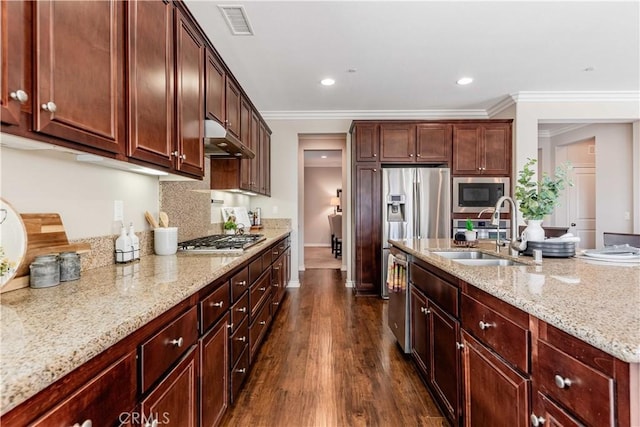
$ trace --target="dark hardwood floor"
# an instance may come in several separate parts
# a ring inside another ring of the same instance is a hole
[[[222,426],[298,426],[302,427],[331,426],[439,426],[447,425],[419,378],[409,358],[403,355],[386,323],[386,303],[378,298],[353,297],[351,289],[344,288],[343,274],[338,270],[319,269],[303,272],[300,289],[287,289],[287,295],[268,336],[258,355],[249,377],[235,405],[229,409],[223,421]]]

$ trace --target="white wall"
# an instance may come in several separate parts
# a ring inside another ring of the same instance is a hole
[[[304,167],[304,246],[330,246],[331,240],[331,236],[328,219],[328,215],[333,213],[334,209],[329,203],[332,197],[336,197],[336,190],[342,188],[342,171],[340,167]]]
[[[74,155],[58,150],[34,150],[24,151],[2,146],[0,150],[0,196],[7,201],[20,213],[60,213],[69,240],[111,235],[119,232],[120,225],[113,221],[114,209],[114,200],[123,200],[124,218],[127,224],[133,220],[136,231],[149,229],[144,217],[144,211],[148,210],[157,216],[159,205],[159,186],[158,177],[111,169],[91,164],[77,162]],[[16,138],[11,135],[1,134],[2,140]]]

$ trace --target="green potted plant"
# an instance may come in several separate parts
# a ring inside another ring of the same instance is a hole
[[[573,185],[568,176],[571,167],[568,161],[556,167],[553,177],[544,172],[542,178],[537,182],[533,180],[534,172],[532,168],[538,160],[529,158],[528,157],[527,162],[519,173],[517,183],[515,190],[515,198],[518,202],[520,211],[527,222],[527,227],[524,231],[522,236],[523,240],[536,241],[540,241],[544,240],[544,231],[541,226],[544,217],[552,213],[555,207],[559,205],[559,197],[561,192],[565,187]]]
[[[235,216],[231,215],[224,223],[223,226],[225,234],[234,234],[236,233],[237,225],[235,220],[236,220]]]
[[[465,231],[465,237],[466,241],[475,241],[477,238],[477,231],[474,230],[473,226],[473,222],[469,219],[467,219],[465,225],[466,230]]]

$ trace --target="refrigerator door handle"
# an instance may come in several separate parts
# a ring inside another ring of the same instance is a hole
[[[421,183],[415,179],[413,187],[413,205],[414,227],[415,232],[414,237],[420,239],[424,236],[422,235],[421,222],[420,208],[421,204]]]

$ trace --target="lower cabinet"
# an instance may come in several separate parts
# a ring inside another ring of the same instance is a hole
[[[136,356],[133,352],[124,356],[114,363],[93,379],[36,421],[31,425],[44,427],[51,426],[58,426],[117,425],[128,422],[133,414],[136,403]]]
[[[178,364],[153,390],[141,403],[141,409],[143,421],[143,425],[154,427],[160,425],[175,425],[187,427],[197,426],[197,387],[198,373],[197,346],[193,346]]]
[[[199,340],[200,362],[200,394],[201,400],[200,411],[201,427],[210,427],[218,425],[228,407],[229,397],[229,354],[228,337],[229,315],[227,314],[207,333]]]

